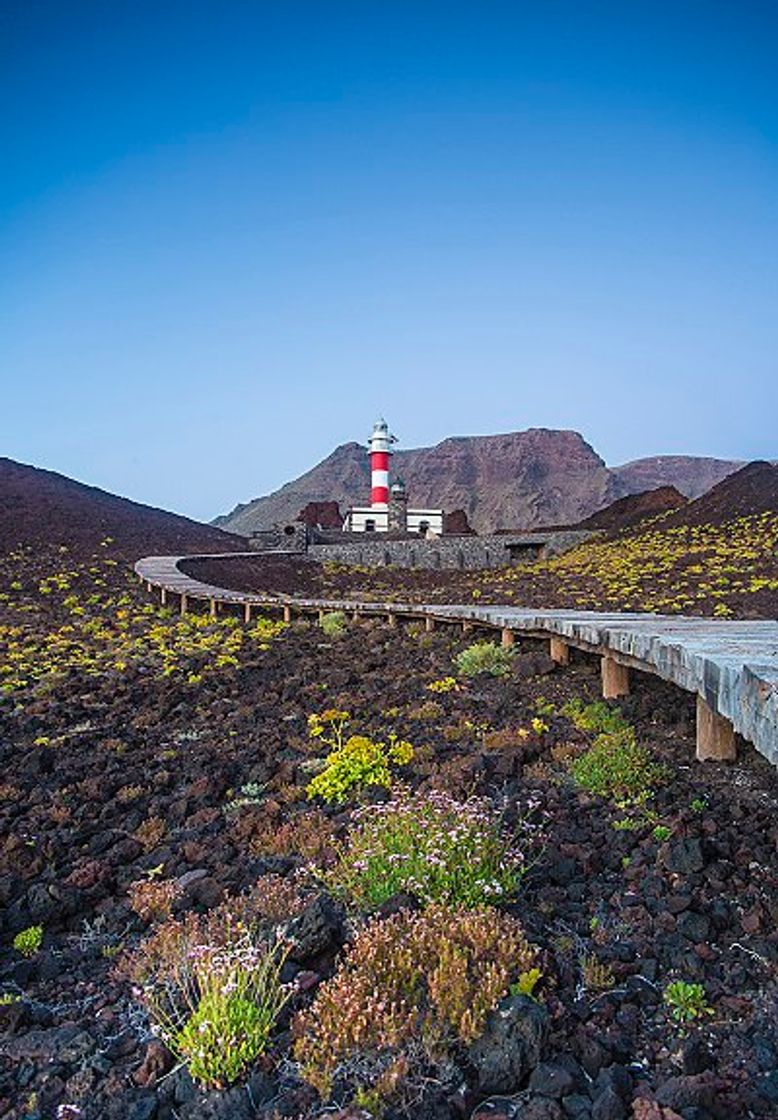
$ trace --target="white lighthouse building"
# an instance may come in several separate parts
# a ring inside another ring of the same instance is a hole
[[[385,532],[392,531],[414,533],[421,535],[440,535],[443,531],[443,509],[409,509],[404,482],[398,478],[390,487],[390,461],[397,438],[389,431],[388,423],[380,417],[375,424],[368,445],[371,473],[371,501],[369,506],[352,507],[345,516],[344,530],[354,532]]]

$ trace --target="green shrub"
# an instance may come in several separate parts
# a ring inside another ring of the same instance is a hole
[[[626,730],[630,726],[618,708],[612,707],[604,701],[597,701],[586,704],[580,699],[575,699],[566,703],[561,709],[561,714],[570,719],[578,729],[599,734]]]
[[[455,658],[455,664],[460,675],[470,677],[482,674],[487,674],[498,677],[506,675],[510,671],[514,647],[505,648],[488,641],[481,641],[473,644],[461,651]]]
[[[260,879],[251,894],[229,899],[203,916],[190,911],[180,919],[167,919],[119,962],[117,972],[129,980],[142,1001],[163,1041],[189,1069],[194,1079],[207,1088],[221,1088],[237,1080],[264,1049],[287,995],[279,980],[287,950],[275,936],[278,925],[299,913],[305,903],[295,885],[271,874]]]
[[[312,779],[307,788],[308,799],[319,796],[329,803],[340,803],[369,786],[391,787],[393,766],[407,764],[414,756],[414,747],[409,743],[390,733],[387,743],[372,740],[366,736],[353,735],[327,755],[324,769]]]
[[[287,995],[280,981],[280,974],[286,954],[278,943],[270,947],[258,948],[248,943],[238,943],[226,948],[199,945],[193,949],[193,970],[197,996],[189,1004],[190,1013],[181,1027],[168,1033],[165,1040],[173,1052],[186,1064],[193,1079],[206,1088],[223,1088],[237,1080],[263,1051]]]
[[[323,614],[319,620],[319,626],[326,637],[334,637],[343,633],[347,628],[348,622],[346,614],[341,611],[334,611]]]
[[[653,787],[665,778],[664,768],[654,761],[648,751],[636,742],[633,728],[599,734],[589,749],[572,763],[571,769],[575,781],[586,790],[604,797],[622,801],[644,798]]]
[[[41,947],[43,935],[43,929],[42,925],[35,925],[26,928],[18,933],[13,940],[13,948],[26,957],[30,958],[36,954]]]
[[[687,1022],[713,1013],[713,1009],[707,1004],[706,994],[703,985],[699,983],[688,983],[680,980],[669,983],[664,990],[663,999],[670,1009],[670,1014],[676,1021]]]
[[[425,1076],[431,1062],[442,1069],[458,1042],[469,1043],[481,1033],[488,1014],[509,991],[512,983],[535,966],[537,952],[527,941],[517,919],[492,909],[470,910],[434,904],[421,912],[403,911],[384,920],[373,921],[359,931],[333,978],[320,985],[311,1008],[297,1016],[295,1054],[304,1076],[326,1099],[336,1076],[353,1071],[353,1064],[358,1061],[362,1092],[390,1093],[397,1090],[413,1091],[414,1064],[422,1063]],[[402,1070],[401,1082],[388,1074]]]
[[[329,887],[361,908],[371,911],[398,892],[409,892],[425,904],[440,902],[478,907],[515,894],[525,864],[522,852],[512,847],[488,802],[474,798],[460,802],[439,791],[412,795],[405,792],[391,801],[363,808],[355,814],[355,823],[333,869],[325,876]]]

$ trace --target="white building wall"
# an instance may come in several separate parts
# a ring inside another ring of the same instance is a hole
[[[373,522],[373,532],[388,532],[388,508],[372,507],[353,507],[348,513],[345,528],[350,531],[357,532],[368,532],[367,522]]]
[[[407,516],[407,527],[409,532],[419,532],[425,523],[428,530],[440,536],[443,531],[443,510],[437,509],[409,509]]]

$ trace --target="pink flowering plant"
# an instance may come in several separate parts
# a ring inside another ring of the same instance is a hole
[[[391,801],[357,809],[346,843],[340,848],[336,865],[324,874],[329,889],[364,910],[374,910],[393,895],[401,892],[415,895],[422,903],[442,902],[474,908],[514,896],[525,868],[525,855],[520,844],[515,843],[502,826],[500,817],[487,801],[473,797],[461,802],[442,792],[434,791],[412,794],[402,789]]]
[[[189,912],[179,919],[170,918],[159,925],[119,961],[116,972],[132,982],[134,996],[145,1006],[155,1031],[201,1086],[221,1089],[239,1079],[264,1050],[278,1016],[289,995],[279,976],[289,949],[279,936],[279,925],[301,911],[303,903],[294,886],[276,876],[264,876],[249,894],[229,899],[204,915]]]
[[[187,1007],[188,1014],[180,1028],[170,1024],[163,1034],[171,1050],[186,1064],[193,1079],[206,1088],[223,1088],[237,1080],[265,1049],[271,1032],[288,994],[279,979],[287,949],[278,941],[269,946],[260,947],[246,943],[223,948],[200,946],[192,950],[196,996]]]
[[[404,911],[383,920],[373,919],[360,929],[332,977],[319,986],[312,1005],[296,1017],[293,1027],[296,1038],[294,1052],[303,1076],[327,1100],[338,1078],[355,1079],[380,1102],[405,1091],[417,1098],[412,1115],[423,1115],[418,1098],[430,1084],[430,1074],[440,1083],[455,1066],[450,1061],[461,1044],[471,1043],[482,1031],[489,1014],[509,992],[511,983],[537,965],[538,953],[515,918],[492,908],[472,909],[434,903],[420,912]]]

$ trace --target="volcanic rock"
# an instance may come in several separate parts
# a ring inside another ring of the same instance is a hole
[[[477,1071],[479,1089],[485,1093],[515,1092],[531,1071],[538,1065],[548,1028],[548,1015],[544,1008],[533,999],[520,995],[506,999],[489,1015],[484,1032],[469,1048],[469,1056]]]

